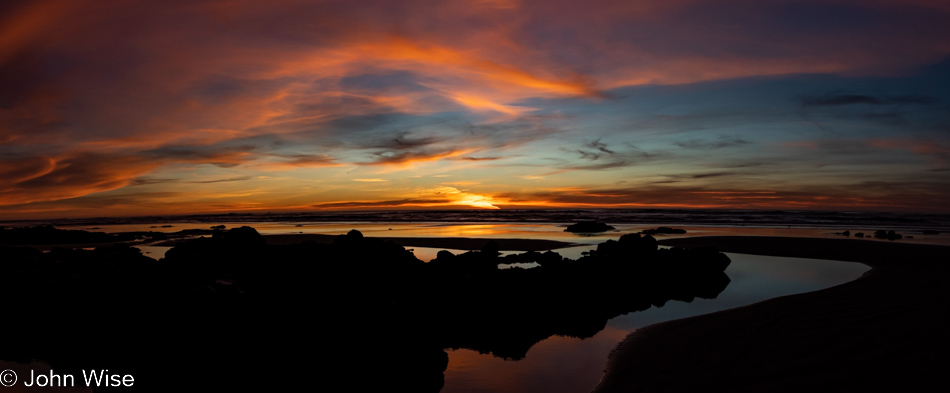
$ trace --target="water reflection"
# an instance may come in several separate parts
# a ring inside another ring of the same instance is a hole
[[[784,227],[698,226],[678,225],[665,223],[647,224],[611,224],[616,230],[595,234],[578,235],[563,231],[569,223],[503,223],[491,224],[455,222],[451,223],[439,222],[385,223],[363,222],[222,222],[179,222],[169,223],[170,227],[146,224],[120,224],[100,225],[94,230],[112,233],[118,232],[151,231],[167,233],[196,228],[205,229],[218,225],[225,225],[228,229],[251,224],[262,234],[344,234],[353,229],[357,229],[365,235],[375,237],[463,237],[540,239],[565,241],[573,243],[594,245],[607,239],[615,239],[625,233],[631,233],[660,226],[671,226],[688,230],[686,235],[658,235],[658,239],[681,237],[728,235],[838,238],[844,238],[834,233],[845,230],[870,234],[874,232],[873,228]],[[917,236],[899,240],[899,242],[950,245],[950,232],[936,235],[923,235],[916,231],[904,231]],[[80,229],[89,230],[89,226],[56,226],[65,229]],[[865,241],[888,241],[865,236]]]
[[[866,270],[863,265],[834,262],[730,254],[733,263],[727,272],[732,279],[732,285],[715,300],[698,299],[690,303],[670,302],[663,307],[625,315],[611,319],[605,328],[592,337],[585,340],[554,336],[533,346],[522,361],[512,362],[466,350],[451,351],[444,392],[494,391],[546,391],[588,391],[600,377],[607,354],[626,334],[642,326],[666,320],[701,314],[752,303],[772,297],[818,289],[851,280]],[[558,250],[565,258],[578,259],[582,251],[591,250],[593,244],[650,226],[636,225],[618,226],[618,231],[583,238],[563,231],[562,227],[546,224],[437,225],[421,224],[323,223],[312,226],[298,227],[294,224],[271,223],[261,226],[261,232],[268,234],[306,232],[311,233],[344,233],[355,227],[365,232],[367,236],[441,237],[527,238],[536,239],[567,240],[585,245]],[[746,228],[690,229],[690,235],[731,233],[762,234],[767,230]],[[537,291],[509,298],[536,302]],[[416,256],[424,260],[434,259],[435,255],[425,255],[425,249],[416,247]],[[189,228],[188,226],[175,226],[166,230],[173,231]],[[597,283],[614,289],[621,286]],[[774,228],[766,231],[790,233]],[[825,236],[812,230],[811,235]],[[563,310],[556,310],[557,314],[565,315]],[[116,229],[102,227],[105,232]],[[475,292],[485,290],[479,286]],[[808,231],[791,230],[796,233]]]
[[[582,340],[574,338],[555,336],[541,342],[532,347],[521,361],[510,361],[469,350],[449,351],[449,366],[445,373],[445,385],[441,393],[514,392],[589,392],[602,377],[608,353],[630,333],[638,328],[660,322],[718,311],[750,304],[775,297],[818,290],[856,279],[869,269],[866,265],[846,262],[762,256],[728,253],[732,261],[727,272],[733,282],[715,299],[696,299],[690,303],[676,301],[668,302],[662,307],[627,314],[611,319],[605,329],[591,338]]]

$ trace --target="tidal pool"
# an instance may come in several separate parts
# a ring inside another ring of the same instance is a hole
[[[628,335],[637,329],[648,325],[747,305],[776,297],[819,290],[857,279],[871,268],[861,263],[727,253],[732,262],[726,272],[732,282],[716,299],[696,299],[691,302],[669,301],[664,306],[627,314],[611,319],[604,330],[587,339],[553,336],[533,346],[525,358],[517,361],[505,360],[467,349],[449,350],[449,364],[445,374],[445,383],[442,393],[472,393],[476,392],[513,393],[543,392],[550,393],[587,393],[601,380],[609,352]]]

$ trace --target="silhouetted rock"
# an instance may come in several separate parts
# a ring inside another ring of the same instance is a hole
[[[599,222],[587,221],[576,223],[568,226],[564,231],[568,232],[577,233],[592,233],[603,232],[615,229],[615,228],[604,223]]]
[[[864,236],[866,235],[862,232],[857,232],[859,233],[855,233],[855,237],[860,238],[866,237]]]
[[[42,226],[10,228],[0,228],[0,245],[44,245],[67,244],[84,244],[107,243],[122,242],[134,240],[135,236],[131,234],[109,234],[101,232],[92,232],[80,230],[68,230],[58,229],[50,225],[40,225]]]
[[[492,258],[496,257],[501,254],[499,253],[500,247],[497,241],[490,240],[481,248],[480,252],[482,256]]]
[[[225,232],[218,231],[212,236],[215,238],[219,238],[231,243],[238,244],[245,247],[261,247],[267,244],[263,236],[258,233],[253,227],[243,226],[238,228],[233,228]]]
[[[684,234],[688,232],[683,229],[677,229],[666,227],[659,227],[655,229],[648,229],[640,232],[647,235],[670,234]]]
[[[643,255],[650,255],[658,249],[657,241],[649,234],[641,236],[640,234],[626,234],[620,237],[619,242],[623,247],[626,253],[630,255],[638,254]]]
[[[882,239],[893,240],[901,239],[903,236],[899,234],[892,230],[887,231],[881,230],[875,231],[874,237]]]
[[[77,370],[99,364],[117,364],[158,392],[184,382],[164,379],[168,363],[184,374],[201,376],[185,380],[190,386],[239,389],[248,387],[241,376],[280,359],[299,359],[294,362],[281,362],[273,375],[311,375],[315,367],[323,371],[314,377],[347,378],[373,391],[396,385],[415,392],[439,392],[448,358],[443,348],[469,348],[509,359],[520,359],[536,343],[553,335],[590,337],[604,328],[609,318],[678,300],[715,297],[730,282],[723,272],[730,259],[713,249],[659,249],[652,235],[629,234],[601,243],[593,253],[575,261],[551,251],[498,256],[498,242],[490,241],[480,250],[456,255],[443,250],[427,265],[401,246],[354,231],[335,237],[332,244],[305,243],[280,246],[267,244],[254,228],[244,227],[214,231],[213,236],[181,241],[159,261],[143,256],[138,249],[122,243],[90,250],[54,248],[46,253],[25,247],[0,247],[0,297],[57,306],[57,313],[43,307],[25,307],[4,333],[18,339],[4,345],[6,359],[42,359],[58,370]],[[267,379],[266,388],[300,388],[299,381]],[[530,269],[498,269],[498,263],[537,262],[540,266]],[[300,357],[299,353],[316,353],[332,362],[326,367]],[[382,386],[361,382],[369,374]],[[84,321],[63,329],[63,321]],[[103,341],[123,344],[103,347]]]

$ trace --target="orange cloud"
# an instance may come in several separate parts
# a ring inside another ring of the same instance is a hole
[[[11,58],[43,38],[45,34],[49,32],[49,26],[70,15],[77,4],[71,2],[38,1],[17,7],[4,18],[0,19],[0,66]]]
[[[489,195],[478,194],[462,191],[454,187],[437,187],[439,188],[420,190],[412,193],[404,198],[388,200],[371,200],[344,202],[331,202],[314,205],[313,207],[321,209],[350,209],[373,208],[404,208],[408,207],[435,208],[467,208],[500,209],[495,205],[503,203],[503,200]]]
[[[946,195],[946,191],[941,183],[907,181],[903,182],[868,182],[844,183],[833,187],[812,185],[799,186],[792,190],[703,189],[689,186],[657,186],[630,188],[603,188],[563,187],[533,192],[503,195],[505,202],[499,206],[568,207],[617,208],[711,208],[746,209],[814,209],[917,211],[923,206],[934,208]],[[950,211],[947,207],[937,207],[942,211]]]
[[[946,165],[950,159],[950,146],[938,141],[930,140],[926,141],[922,140],[898,139],[870,139],[869,142],[872,146],[884,149],[901,150],[909,151],[921,156],[925,156],[933,158],[936,165]]]
[[[160,165],[140,157],[91,154],[81,154],[58,157],[33,157],[21,160],[8,160],[0,161],[0,176],[9,181],[0,186],[0,205],[15,205],[72,198],[93,193],[117,189],[131,184],[133,179],[155,168]]]
[[[451,149],[446,151],[432,152],[426,152],[422,151],[418,152],[409,151],[397,153],[385,154],[377,154],[374,160],[369,162],[359,163],[362,165],[393,165],[401,167],[408,167],[414,164],[441,160],[464,156],[473,152],[477,151],[477,149]]]
[[[461,162],[495,159],[471,157],[475,153],[490,154],[550,135],[539,131],[524,137],[501,126],[489,136],[455,135],[461,124],[488,125],[530,117],[543,102],[562,98],[606,99],[605,90],[633,85],[677,84],[766,75],[829,73],[849,75],[894,75],[913,67],[931,64],[950,56],[950,24],[938,18],[950,10],[945,0],[852,0],[788,3],[818,11],[831,3],[887,18],[890,23],[841,26],[808,19],[807,30],[786,21],[778,6],[747,0],[721,5],[697,0],[651,1],[594,1],[580,8],[576,2],[523,0],[409,1],[393,2],[311,2],[199,1],[183,6],[157,1],[36,1],[0,6],[0,91],[0,144],[8,154],[0,163],[0,204],[11,205],[65,199],[125,187],[135,178],[162,167],[191,170],[201,165],[271,171],[350,165],[382,166],[392,170],[412,169],[442,160],[457,169]],[[663,204],[698,206],[736,206],[740,200],[807,205],[818,199],[787,192],[775,194],[686,192],[670,201],[649,190],[636,194],[594,189],[508,201],[495,194],[447,193],[434,199],[396,194],[382,199],[406,203],[487,207],[531,203],[566,206],[648,206]],[[412,147],[386,148],[347,143],[368,118],[373,132],[394,132],[404,126],[415,131],[419,124],[390,124],[390,117],[444,115],[450,130],[435,130],[451,137]],[[880,139],[869,142],[873,148],[908,151],[946,164],[949,150],[945,144],[916,140]],[[512,177],[537,180],[569,170],[629,167],[634,159],[580,166],[566,163],[541,176],[515,172]],[[396,82],[355,84],[353,80],[364,76],[399,77]],[[858,204],[891,202],[852,199],[847,192],[830,193]],[[793,146],[819,148],[820,144],[808,140]],[[537,130],[559,132],[538,122]],[[540,160],[519,151],[511,156]]]

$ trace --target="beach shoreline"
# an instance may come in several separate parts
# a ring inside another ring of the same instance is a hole
[[[743,307],[652,325],[630,334],[610,355],[604,376],[593,392],[686,392],[703,390],[756,391],[874,391],[948,385],[938,378],[949,363],[943,355],[950,342],[945,336],[948,297],[942,287],[948,282],[950,247],[899,243],[867,242],[858,240],[737,236],[662,239],[662,245],[687,247],[714,246],[721,251],[763,255],[837,260],[867,264],[873,268],[859,279],[823,290],[775,298]]]
[[[824,384],[838,391],[850,390],[839,386],[852,379],[868,380],[873,382],[856,384],[860,391],[873,391],[876,386],[913,386],[914,381],[931,381],[948,363],[938,357],[949,346],[947,340],[939,337],[947,326],[941,322],[942,314],[932,311],[947,303],[949,297],[939,292],[950,271],[945,265],[950,247],[862,239],[733,235],[729,236],[658,237],[660,245],[690,247],[713,246],[724,252],[785,257],[849,261],[873,267],[859,279],[819,291],[778,297],[742,307],[651,325],[633,332],[610,354],[605,375],[594,392],[641,391],[695,391],[713,386],[734,391],[796,391]],[[460,237],[375,237],[406,247],[463,250],[480,250],[490,241],[496,241],[501,251],[557,251],[562,248],[594,245],[547,239]],[[329,234],[272,234],[261,235],[271,246],[298,244],[305,242],[332,243],[341,235]],[[914,376],[881,380],[889,371],[893,374]],[[604,348],[609,349],[624,336],[617,336]],[[877,366],[869,371],[864,366],[866,360]],[[756,352],[748,348],[767,348],[768,353]],[[595,239],[602,240],[613,237],[611,233]],[[863,324],[874,325],[872,329],[864,329]],[[608,357],[606,349],[598,360]],[[833,375],[821,369],[836,370]],[[170,247],[176,240],[167,240]]]

